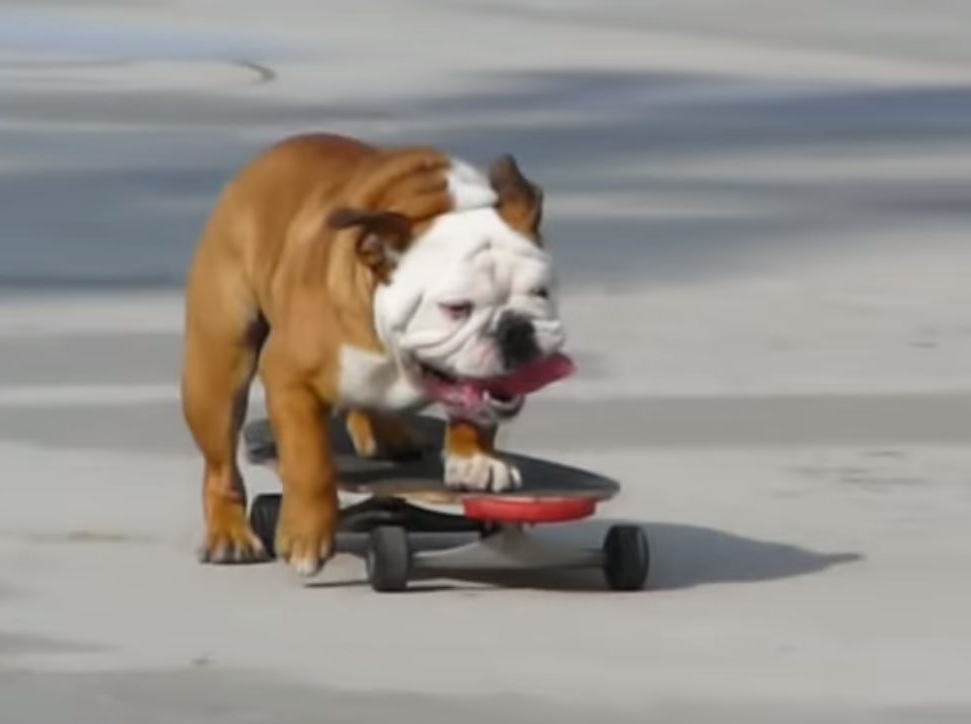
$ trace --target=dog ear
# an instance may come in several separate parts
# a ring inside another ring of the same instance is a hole
[[[370,212],[347,208],[339,208],[330,215],[327,221],[328,227],[335,230],[355,229],[359,232],[355,241],[355,248],[358,258],[375,273],[382,282],[387,282],[401,253],[405,250],[412,237],[412,223],[404,214],[388,211]]]
[[[541,188],[527,179],[521,172],[513,155],[505,154],[495,160],[489,170],[489,181],[498,196],[498,211],[505,221],[518,230],[532,237],[537,243],[541,243],[539,228],[542,220],[543,192]]]

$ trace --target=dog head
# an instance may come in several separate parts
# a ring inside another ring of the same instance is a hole
[[[437,212],[424,216],[393,209],[368,212],[341,210],[332,217],[332,226],[359,228],[358,253],[380,279],[374,297],[375,327],[383,342],[409,376],[433,400],[442,403],[451,414],[485,421],[516,415],[524,395],[572,372],[572,363],[561,353],[566,337],[557,307],[556,280],[551,257],[541,236],[542,191],[523,176],[513,159],[506,155],[493,164],[488,177],[464,162],[450,161],[446,169],[440,169],[442,188],[427,180],[424,188],[438,188]]]

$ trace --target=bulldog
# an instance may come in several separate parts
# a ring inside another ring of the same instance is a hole
[[[343,136],[313,134],[287,138],[254,157],[229,181],[215,204],[194,252],[186,283],[181,397],[185,420],[204,461],[203,500],[205,531],[200,560],[216,563],[262,560],[267,554],[247,523],[245,486],[237,464],[237,443],[253,378],[259,373],[278,449],[283,495],[275,546],[278,555],[304,576],[316,573],[331,554],[338,517],[337,484],[326,424],[330,415],[341,415],[360,456],[397,456],[413,450],[417,440],[396,414],[440,403],[447,414],[443,468],[446,485],[498,492],[521,484],[518,470],[494,453],[496,425],[521,411],[524,396],[572,372],[572,363],[562,352],[566,336],[557,311],[554,271],[541,232],[542,190],[524,177],[511,155],[498,158],[485,173],[432,147],[380,148]]]

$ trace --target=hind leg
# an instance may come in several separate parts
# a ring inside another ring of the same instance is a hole
[[[412,428],[399,416],[392,413],[358,409],[349,409],[344,416],[346,428],[358,455],[364,458],[379,458],[401,460],[419,456],[427,443],[417,429]]]
[[[198,448],[204,458],[203,503],[206,533],[199,552],[202,562],[222,563],[255,561],[267,557],[264,548],[249,526],[246,517],[246,491],[237,463],[237,445],[240,428],[245,418],[249,386],[253,377],[263,335],[255,306],[237,301],[246,298],[217,289],[221,279],[210,274],[201,289],[194,288],[191,281],[188,295],[182,387],[183,414]]]

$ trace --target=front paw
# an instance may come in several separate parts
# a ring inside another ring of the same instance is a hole
[[[520,488],[522,484],[521,476],[517,468],[512,464],[493,456],[482,453],[476,453],[469,456],[460,456],[453,454],[446,454],[444,468],[444,481],[446,486],[453,489],[489,492],[501,492]]]
[[[302,576],[310,576],[319,572],[333,552],[337,518],[335,501],[333,505],[323,501],[293,500],[284,494],[274,545],[277,555],[289,564],[294,571]]]
[[[206,535],[197,553],[200,562],[221,564],[228,563],[248,563],[267,560],[268,556],[262,544],[250,527],[246,518],[244,504],[226,499],[217,499],[209,502],[207,513]]]

